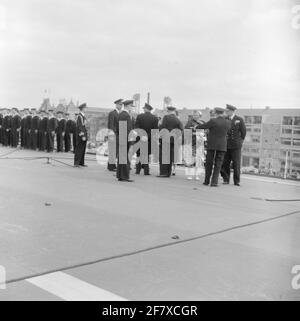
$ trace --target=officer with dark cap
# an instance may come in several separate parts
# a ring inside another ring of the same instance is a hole
[[[133,125],[132,118],[130,114],[131,110],[132,110],[134,101],[132,100],[127,100],[123,102],[124,109],[120,112],[118,124],[117,129],[117,134],[119,138],[119,149],[117,167],[117,177],[118,181],[127,182],[134,182],[130,178],[130,161],[128,156],[129,149],[131,144],[128,140],[130,131],[133,129]],[[124,123],[128,128],[123,132],[123,128]]]
[[[21,118],[19,114],[19,112],[17,108],[13,108],[12,111],[11,130],[11,146],[15,148],[18,147],[20,134],[21,126]]]
[[[75,149],[74,164],[75,167],[87,167],[87,165],[85,165],[85,154],[88,136],[86,125],[86,118],[85,113],[87,106],[85,102],[78,107],[80,111],[78,115],[76,124],[77,140],[77,144]]]
[[[199,129],[207,129],[209,130],[207,142],[207,150],[205,168],[205,176],[204,185],[209,185],[209,184],[213,187],[218,187],[218,179],[222,165],[225,153],[227,149],[227,133],[230,127],[230,122],[224,116],[225,109],[217,107],[214,109],[216,117],[211,119],[206,123],[198,125],[196,128]]]
[[[164,147],[164,139],[160,138],[159,159],[159,164],[160,164],[159,168],[160,172],[158,177],[170,177],[172,174],[172,170],[173,164],[175,160],[175,145],[182,136],[183,129],[183,125],[179,118],[176,114],[176,107],[170,106],[166,108],[168,114],[163,117],[161,125],[159,127],[160,130],[167,129],[170,133],[174,130],[178,129],[176,136],[177,137],[171,136],[169,141],[167,142],[168,146]],[[165,156],[170,159],[166,164],[164,161]],[[169,151],[170,155],[165,155],[165,151]]]
[[[47,112],[43,110],[40,114],[40,119],[38,131],[39,140],[38,138],[39,143],[39,147],[38,145],[40,151],[45,151],[45,150],[47,146],[47,135],[48,121],[48,117]]]
[[[114,102],[115,106],[115,109],[108,114],[108,128],[110,131],[108,135],[108,149],[109,159],[108,163],[107,168],[110,171],[116,171],[116,159],[118,151],[118,142],[117,131],[119,115],[122,109],[123,105],[123,99],[119,99]]]
[[[64,150],[64,139],[66,128],[66,121],[63,117],[63,113],[62,111],[58,111],[57,114],[57,120],[58,124],[56,132],[57,150],[57,152],[63,152]]]
[[[54,115],[54,111],[55,110],[51,109],[49,111],[49,118],[47,126],[47,151],[48,153],[53,152],[54,148],[54,144],[55,134],[57,129],[58,123],[56,118]]]
[[[30,134],[30,138],[31,146],[30,146],[32,150],[37,150],[38,146],[38,131],[40,119],[39,114],[38,116],[37,111],[34,107],[32,110],[31,108],[32,116]]]
[[[145,104],[143,108],[144,109],[144,113],[138,115],[135,122],[135,128],[144,130],[147,134],[147,137],[138,137],[136,141],[141,141],[141,144],[147,144],[147,151],[148,149],[147,157],[142,163],[140,157],[141,153],[139,149],[137,152],[138,162],[137,161],[136,168],[136,174],[140,174],[142,167],[144,171],[144,175],[150,175],[149,162],[149,157],[151,154],[151,130],[154,129],[158,129],[158,118],[150,112],[154,109],[153,108],[150,104],[146,103]]]
[[[241,151],[244,140],[246,136],[246,127],[243,119],[235,114],[237,108],[231,105],[227,104],[226,107],[226,113],[231,125],[227,137],[227,151],[225,155],[223,164],[221,172],[224,182],[224,184],[229,184],[230,180],[230,174],[231,162],[233,169],[234,173],[233,175],[234,185],[240,186],[240,178],[241,156]]]

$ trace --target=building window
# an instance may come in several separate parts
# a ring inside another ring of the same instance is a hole
[[[254,116],[254,120],[253,123],[256,124],[261,124],[262,122],[262,116]]]
[[[254,132],[260,133],[261,131],[261,129],[259,128],[254,128]]]
[[[251,142],[256,143],[260,143],[260,137],[255,136],[251,136]]]
[[[300,126],[300,117],[295,117],[294,120],[294,125],[299,126]]]
[[[300,135],[300,130],[295,130],[293,131],[294,135]]]
[[[252,117],[250,116],[245,116],[245,123],[247,124],[251,124],[252,122]]]
[[[300,160],[300,152],[296,152],[294,151],[292,155],[294,155],[291,157],[296,158]]]
[[[290,146],[291,144],[291,139],[281,139],[281,144]]]
[[[287,125],[291,126],[293,123],[293,117],[290,117],[287,116],[283,117],[282,125],[283,123],[283,125]]]
[[[293,146],[300,146],[300,140],[298,139],[293,139]]]
[[[292,134],[292,129],[286,128],[283,127],[282,130],[282,134]]]

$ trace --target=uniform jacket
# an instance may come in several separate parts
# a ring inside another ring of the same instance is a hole
[[[66,121],[65,119],[62,119],[58,120],[58,126],[56,132],[59,134],[61,134],[65,132],[66,130]]]
[[[11,124],[11,128],[14,130],[19,129],[21,126],[21,117],[18,115],[14,115],[16,116],[12,117]]]
[[[48,121],[49,121],[48,117],[44,117],[40,120],[39,125],[39,131],[41,132],[45,132],[43,133],[47,132],[48,125]]]
[[[242,148],[242,145],[246,135],[246,127],[243,119],[242,118],[235,115],[232,120],[228,120],[231,122],[231,126],[228,132],[227,139],[227,149],[238,149]]]
[[[222,118],[224,117],[219,117],[211,119],[206,123],[197,126],[198,129],[209,129],[208,137],[207,142],[207,150],[227,151],[227,135],[228,131],[230,128],[230,121],[227,119]]]
[[[118,124],[119,114],[117,110],[116,109],[112,111],[108,114],[108,129],[112,130],[115,134],[117,132]]]
[[[9,115],[8,115],[4,117],[3,122],[3,130],[11,129],[11,121],[12,117]]]
[[[80,112],[77,118],[76,127],[76,131],[78,136],[87,138],[87,134],[86,121],[86,117],[82,114]]]
[[[31,115],[27,115],[25,118],[24,124],[24,128],[27,130],[30,130],[31,128],[32,117]]]
[[[70,119],[66,121],[66,126],[65,130],[67,134],[73,133],[74,121]]]
[[[142,129],[146,131],[148,136],[148,140],[152,139],[151,138],[151,130],[154,129],[158,129],[158,118],[154,115],[149,112],[145,112],[147,113],[139,114],[137,117],[135,123],[135,128],[138,129]]]
[[[33,131],[38,130],[40,119],[40,117],[36,115],[37,116],[32,117],[31,124],[31,130]]]
[[[50,117],[52,118],[49,118],[47,126],[47,132],[50,133],[55,132],[57,128],[58,124],[57,119],[54,117]]]
[[[132,118],[130,114],[126,111],[122,111],[119,115],[119,118],[117,128],[117,134],[119,137],[120,133],[119,122],[124,121],[128,122],[127,123],[127,137],[126,142],[128,139],[128,137],[130,132],[134,127]],[[120,140],[120,144],[121,144],[123,140]]]

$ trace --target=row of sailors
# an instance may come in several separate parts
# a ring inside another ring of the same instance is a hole
[[[19,143],[21,143],[21,148],[26,149],[37,150],[51,152],[54,150],[54,142],[56,138],[58,152],[64,152],[74,151],[77,143],[76,126],[76,120],[70,118],[70,115],[59,111],[54,114],[54,110],[42,111],[37,111],[35,108],[19,110],[16,108],[8,109],[0,109],[0,143],[4,146],[18,147]]]

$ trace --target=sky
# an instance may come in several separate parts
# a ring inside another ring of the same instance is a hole
[[[141,102],[145,103],[147,92],[150,92],[150,104],[157,108],[162,108],[164,96],[172,97],[172,104],[179,108],[198,108],[222,106],[229,103],[241,108],[255,108],[268,106],[276,108],[300,108],[300,29],[292,28],[292,21],[295,16],[291,9],[296,5],[300,5],[300,0],[125,0],[0,0],[0,107],[39,107],[44,97],[48,96],[55,105],[61,99],[85,102],[90,106],[107,108],[113,105],[113,101],[119,98],[129,99],[136,93],[141,93]]]

